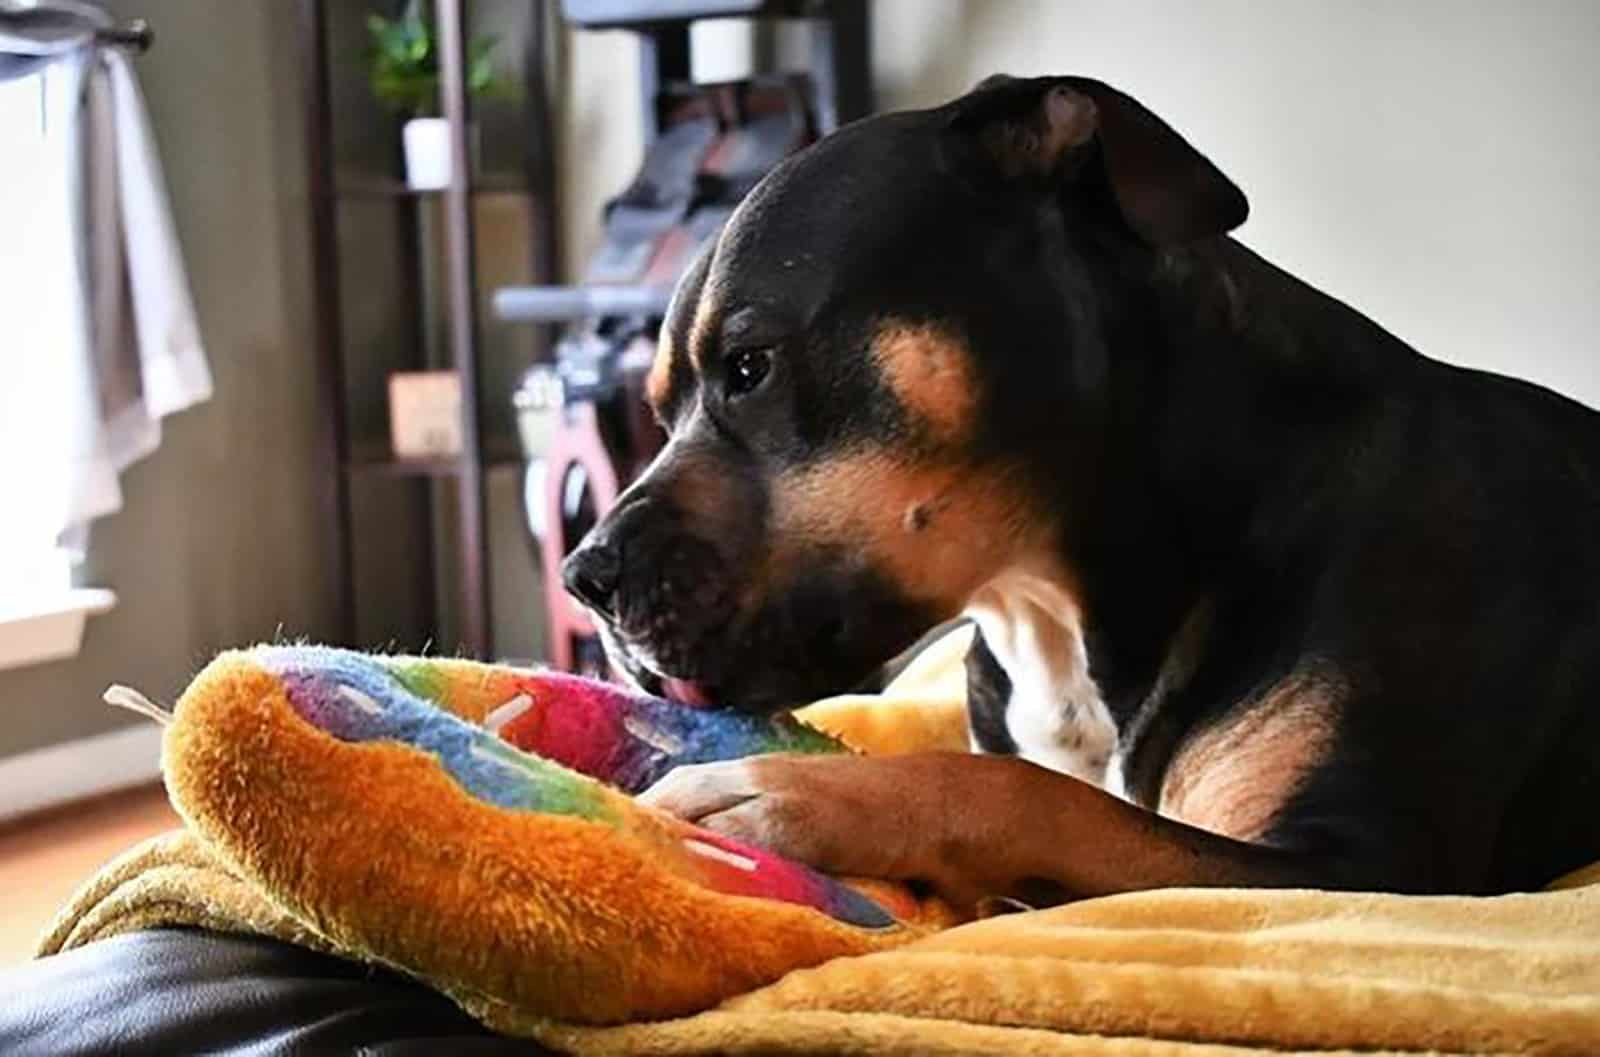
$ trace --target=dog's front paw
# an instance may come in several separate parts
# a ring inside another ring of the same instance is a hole
[[[849,756],[773,755],[677,768],[639,797],[641,801],[735,840],[747,842],[831,873],[868,877],[901,878],[918,876],[917,831],[909,813],[918,793],[901,787],[893,761]]]

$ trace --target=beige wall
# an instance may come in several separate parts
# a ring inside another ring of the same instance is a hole
[[[213,401],[167,420],[161,449],[125,476],[126,509],[96,525],[86,582],[114,587],[121,599],[117,610],[89,621],[84,651],[77,660],[0,672],[0,757],[139,721],[102,705],[99,693],[114,680],[170,700],[208,655],[224,647],[272,637],[280,627],[290,634],[322,635],[323,540],[314,469],[315,377],[310,345],[302,160],[294,79],[293,22],[281,19],[283,4],[270,0],[195,3],[191,0],[125,0],[110,5],[120,16],[147,16],[160,33],[160,61],[141,61],[140,71],[161,150],[217,390]]]

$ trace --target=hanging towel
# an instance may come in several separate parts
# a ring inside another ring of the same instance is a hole
[[[86,248],[84,274],[99,420],[97,441],[90,450],[99,464],[85,469],[84,482],[110,481],[110,486],[89,487],[80,494],[65,529],[117,510],[122,502],[115,475],[159,446],[161,419],[211,397],[212,380],[201,339],[156,145],[142,97],[127,56],[117,49],[100,50],[86,80],[83,111],[84,189],[79,212],[79,237]]]
[[[13,406],[4,454],[34,497],[35,531],[81,551],[90,521],[121,509],[120,473],[160,445],[162,418],[210,398],[212,384],[154,138],[130,60],[121,50],[96,46],[96,33],[111,27],[109,15],[89,5],[50,0],[31,9],[0,2],[0,79],[11,77],[7,91],[39,91],[40,126],[32,193],[16,217],[23,271],[10,289],[9,322]]]

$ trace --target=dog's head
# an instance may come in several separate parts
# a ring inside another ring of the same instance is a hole
[[[596,614],[614,663],[649,690],[764,712],[852,688],[932,626],[957,614],[980,586],[1019,561],[1062,547],[1063,510],[1093,490],[1099,432],[1114,411],[1100,309],[1121,263],[1157,248],[1218,235],[1244,220],[1244,197],[1216,168],[1146,109],[1106,85],[1078,78],[994,79],[944,108],[873,117],[843,129],[778,167],[753,191],[681,282],[668,314],[647,391],[670,442],[563,567],[567,588]]]

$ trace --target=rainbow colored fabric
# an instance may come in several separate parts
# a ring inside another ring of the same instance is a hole
[[[280,679],[296,714],[319,730],[351,744],[394,740],[431,754],[462,789],[481,801],[511,810],[573,816],[610,827],[627,837],[653,844],[660,864],[677,875],[719,893],[767,898],[813,908],[840,922],[864,928],[893,927],[896,916],[869,896],[811,869],[647,809],[611,792],[638,793],[675,766],[774,752],[845,752],[841,743],[786,716],[767,718],[681,707],[592,680],[551,672],[463,664],[457,661],[372,655],[321,647],[259,647],[252,659]],[[481,728],[458,717],[464,702],[500,702],[487,710]]]

